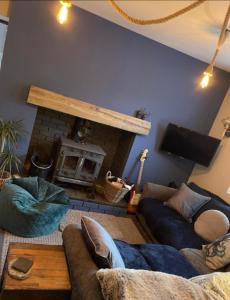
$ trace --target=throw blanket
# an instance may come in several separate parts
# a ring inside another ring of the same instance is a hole
[[[150,300],[165,300],[167,299],[174,300],[229,300],[230,290],[230,273],[215,273],[206,275],[198,276],[188,280],[178,276],[157,272],[126,269],[102,269],[97,272],[97,277],[101,286],[103,295],[105,300],[137,300],[141,299]]]
[[[116,241],[115,242],[118,249],[123,259],[126,268],[133,269],[157,271],[171,274],[181,276],[186,278],[190,278],[196,276],[200,274],[184,256],[177,250],[171,246],[155,244],[129,244],[123,241]]]
[[[4,185],[4,187],[0,193],[0,227],[18,236],[29,237],[35,237],[49,234],[57,230],[61,220],[66,213],[69,207],[69,200],[65,193],[65,190],[40,178],[36,177],[28,177],[26,178],[14,179],[13,181]]]

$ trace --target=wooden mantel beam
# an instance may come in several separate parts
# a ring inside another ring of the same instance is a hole
[[[28,103],[54,110],[85,119],[117,128],[138,134],[144,135],[148,135],[151,128],[151,123],[147,121],[143,120],[124,114],[101,107],[73,98],[67,97],[63,95],[47,90],[35,86],[31,86],[27,100],[27,104]]]

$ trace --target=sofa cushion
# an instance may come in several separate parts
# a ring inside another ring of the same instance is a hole
[[[198,272],[184,256],[178,251],[174,248],[166,245],[152,244],[134,244],[132,245],[125,242],[116,240],[115,242],[119,250],[125,264],[125,267],[131,269],[142,269],[147,270],[158,271],[178,275],[183,277],[188,278],[195,276],[199,274]]]
[[[185,247],[187,247],[201,249],[202,245],[208,243],[205,241],[194,232],[193,224],[188,223],[183,221],[175,219],[171,217],[167,219],[163,219],[158,222],[155,227],[155,235],[157,240],[162,242],[162,240],[164,244],[170,245],[174,247],[179,250]]]
[[[209,201],[211,200],[211,198],[197,193],[192,190],[187,186],[186,186],[183,182],[181,186],[172,197],[167,200],[169,201],[164,202],[164,206],[165,205],[174,209],[175,210],[184,217],[187,221],[191,222],[194,215],[201,207]]]
[[[211,197],[211,201],[208,202],[198,210],[198,212],[194,215],[193,220],[196,221],[196,220],[204,211],[214,209],[214,210],[218,210],[222,212],[228,217],[228,218],[230,222],[230,205],[229,205],[225,202],[217,195],[202,188],[194,183],[192,183],[192,182],[187,185],[194,191],[205,196],[209,196]]]
[[[203,251],[205,256],[205,260],[208,267],[214,270],[217,270],[230,264],[230,233],[229,233],[213,242],[213,243],[203,246]]]
[[[196,233],[204,239],[211,242],[221,237],[226,234],[229,230],[229,221],[227,217],[225,214],[218,210],[207,210],[202,213],[197,219],[194,224],[194,229]]]
[[[152,198],[157,199],[161,201],[166,201],[175,194],[177,190],[173,188],[157,184],[149,182],[148,182],[144,184],[144,186],[142,194],[142,198]]]
[[[202,250],[190,248],[185,248],[180,250],[180,253],[186,257],[187,259],[200,274],[206,274],[211,273],[214,271],[208,267],[205,262],[205,256]]]
[[[85,216],[81,220],[82,232],[89,250],[91,254],[99,268],[110,268],[125,267],[124,263],[120,254],[112,238],[109,233],[105,230],[106,229],[93,219]]]
[[[186,257],[187,259],[194,267],[200,274],[206,274],[214,272],[214,270],[208,267],[205,260],[205,255],[203,251],[201,250],[189,248],[185,248],[180,250],[180,253]],[[218,269],[218,271],[225,272],[230,272],[230,264],[228,264],[228,265],[220,269]]]
[[[200,237],[194,232],[193,225],[185,221],[185,219],[174,210],[168,207],[164,206],[162,202],[154,199],[145,198],[140,201],[138,206],[138,210],[140,214],[144,217],[147,224],[153,236],[162,244],[170,245],[177,249],[188,248],[186,247],[201,249],[203,244],[208,243]]]

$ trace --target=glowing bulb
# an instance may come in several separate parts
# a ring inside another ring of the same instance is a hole
[[[67,20],[68,16],[68,8],[66,6],[62,6],[60,9],[59,13],[58,14],[58,20],[60,24],[64,24]]]
[[[211,65],[213,64],[209,65],[205,71],[203,73],[203,77],[200,83],[201,87],[202,88],[206,88],[208,86],[210,78],[213,76],[213,65]]]
[[[67,21],[68,17],[68,10],[71,6],[71,3],[66,1],[60,1],[61,5],[62,5],[60,9],[57,17],[58,21],[60,24],[64,24]]]
[[[201,81],[201,86],[202,88],[206,88],[208,86],[209,82],[210,75],[206,73],[204,73],[204,75]]]

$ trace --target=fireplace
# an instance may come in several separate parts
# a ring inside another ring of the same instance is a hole
[[[107,171],[110,170],[117,176],[122,176],[125,165],[135,137],[134,133],[129,132],[116,128],[72,116],[45,108],[39,107],[37,113],[34,125],[29,148],[26,161],[26,169],[29,170],[30,166],[30,160],[34,153],[42,153],[47,157],[56,162],[53,167],[51,178],[67,182],[71,182],[71,178],[73,179],[72,183],[81,183],[87,185],[87,181],[91,186],[92,178],[101,180],[100,179],[104,178]],[[78,174],[74,175],[76,171],[76,166],[80,168],[83,160],[79,158],[82,151],[88,152],[83,171],[87,168],[91,170],[92,175]],[[83,138],[81,131],[85,132],[85,128],[87,128],[87,134]],[[81,139],[76,135],[79,131],[81,134]],[[63,171],[56,171],[59,170],[61,165]],[[62,157],[66,157],[65,164]],[[71,145],[68,150],[67,144]],[[91,164],[88,160],[91,159]],[[69,153],[74,155],[67,155]],[[69,171],[71,167],[73,170]]]
[[[104,178],[107,171],[110,170],[116,176],[122,177],[136,134],[144,135],[148,135],[151,128],[151,123],[140,119],[89,103],[37,87],[31,85],[27,101],[28,104],[32,104],[37,106],[37,115],[34,123],[33,130],[25,164],[25,171],[29,170],[32,155],[37,152],[46,153],[52,160],[56,158],[56,162],[54,165],[53,176],[49,179],[64,181],[67,185],[66,190],[71,199],[83,199],[83,210],[87,210],[89,206],[97,209],[98,202],[102,204],[106,211],[108,210],[107,206],[112,204],[105,203],[104,197],[95,199],[96,203],[87,204],[88,198],[85,192],[81,197],[81,189],[78,185],[76,189],[76,184],[87,185],[92,185],[96,179],[100,179]],[[115,205],[122,208],[127,207],[127,202],[124,203],[120,202]],[[82,208],[82,203],[79,202],[78,210]],[[69,185],[74,182],[74,189]]]
[[[60,142],[59,148],[57,154],[57,160],[54,171],[53,176],[53,182],[56,180],[63,182],[78,184],[88,186],[92,186],[98,177],[104,158],[106,154],[103,149],[99,146],[86,143],[77,143],[69,139],[62,138]]]

